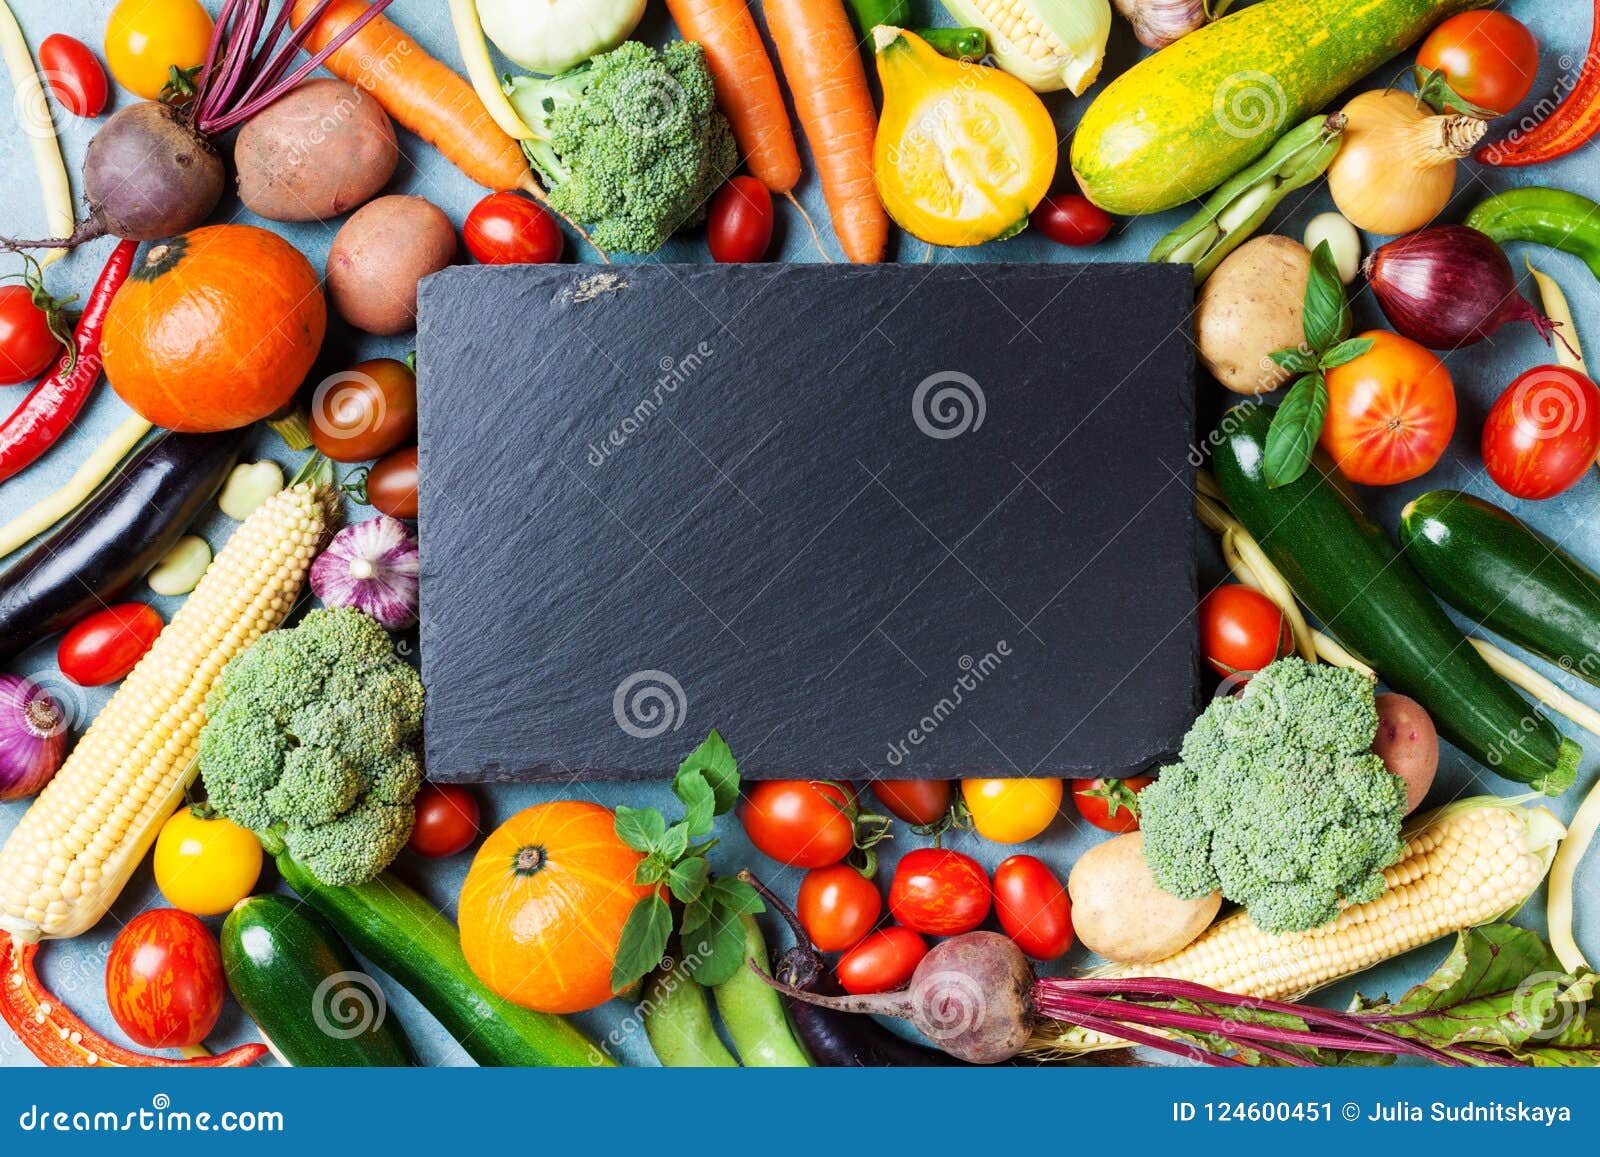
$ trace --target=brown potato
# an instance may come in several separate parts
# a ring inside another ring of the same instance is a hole
[[[456,252],[456,236],[451,222],[441,210],[421,197],[392,195],[376,199],[355,212],[338,231],[330,248],[326,269],[326,291],[336,311],[350,324],[369,333],[391,335],[415,328],[418,281],[452,263]]]
[[[1201,288],[1195,315],[1195,333],[1200,361],[1223,386],[1236,393],[1252,396],[1271,391],[1286,383],[1290,375],[1272,362],[1269,355],[1276,350],[1300,346],[1305,341],[1302,321],[1303,305],[1311,264],[1310,252],[1298,242],[1280,235],[1265,235],[1248,240],[1219,264]]]
[[[1154,962],[1176,953],[1197,938],[1213,921],[1221,905],[1220,892],[1194,901],[1179,900],[1157,887],[1143,857],[1143,833],[1136,831],[1106,840],[1080,857],[1069,874],[1068,885],[1074,929],[1084,945],[1109,960],[1129,964]]]
[[[400,156],[391,119],[370,95],[345,82],[329,78],[307,80],[243,124],[233,150],[240,198],[249,210],[274,221],[323,220],[349,212],[377,195],[393,175]]]
[[[1374,753],[1381,757],[1390,771],[1405,781],[1407,794],[1406,814],[1414,812],[1427,796],[1435,777],[1439,759],[1439,745],[1436,729],[1425,709],[1414,700],[1395,692],[1376,695],[1379,725],[1372,747]]]

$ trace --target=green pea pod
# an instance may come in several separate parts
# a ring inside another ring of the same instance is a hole
[[[794,1037],[777,993],[754,973],[749,966],[740,968],[731,978],[713,989],[717,1009],[744,1067],[810,1067],[811,1061]],[[744,914],[741,918],[745,932],[744,954],[746,961],[753,961],[770,974],[768,951],[758,925],[752,916]]]
[[[1584,261],[1596,278],[1600,280],[1600,204],[1580,194],[1547,187],[1524,187],[1506,191],[1490,197],[1475,207],[1465,220],[1465,224],[1482,232],[1498,243],[1521,241],[1542,244],[1573,255]]]
[[[1203,203],[1199,211],[1159,241],[1149,255],[1150,262],[1193,263],[1195,285],[1201,284],[1231,251],[1252,235],[1288,193],[1309,183],[1325,173],[1341,143],[1346,124],[1344,113],[1313,117],[1284,134],[1259,160],[1217,188]]]
[[[943,56],[959,61],[972,62],[981,61],[989,52],[988,36],[982,28],[964,27],[951,28],[940,27],[915,30],[916,34]]]
[[[713,1025],[705,992],[690,976],[679,960],[669,969],[657,971],[650,978],[642,1008],[643,1023],[656,1056],[664,1067],[738,1067],[738,1063],[719,1038]]]

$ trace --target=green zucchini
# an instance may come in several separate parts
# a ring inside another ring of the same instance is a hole
[[[1447,603],[1488,629],[1593,684],[1600,685],[1600,576],[1506,511],[1477,497],[1447,489],[1424,493],[1405,507],[1399,524],[1402,549],[1427,584]]]
[[[376,982],[366,975],[325,919],[307,905],[280,895],[253,896],[239,903],[227,916],[221,932],[221,953],[227,982],[236,1000],[262,1031],[273,1050],[285,1063],[298,1067],[405,1067],[417,1063],[397,1020],[388,1011]]]
[[[1113,214],[1134,215],[1161,212],[1202,196],[1261,155],[1291,126],[1319,111],[1352,84],[1417,41],[1439,20],[1469,9],[1487,7],[1491,0],[1262,0],[1201,28],[1145,59],[1115,79],[1087,109],[1073,136],[1070,162],[1085,195]]]
[[[612,1066],[615,1062],[564,1018],[520,1008],[491,993],[473,973],[464,956],[456,926],[415,891],[387,872],[367,884],[350,887],[327,887],[285,854],[276,863],[285,881],[333,924],[351,945],[416,997],[475,1061],[484,1066]]]
[[[1310,470],[1294,482],[1271,489],[1264,476],[1266,434],[1276,408],[1248,403],[1226,413],[1213,437],[1215,476],[1233,513],[1255,537],[1296,594],[1329,633],[1375,668],[1390,688],[1416,699],[1430,714],[1440,734],[1472,758],[1506,777],[1555,796],[1572,784],[1582,753],[1477,654],[1387,536],[1367,515],[1325,454],[1319,451]]]

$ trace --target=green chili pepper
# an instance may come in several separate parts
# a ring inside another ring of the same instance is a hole
[[[1223,258],[1259,228],[1273,208],[1289,193],[1322,176],[1337,152],[1347,123],[1343,113],[1313,117],[1283,135],[1264,156],[1217,188],[1205,201],[1198,212],[1159,241],[1149,255],[1150,262],[1193,263],[1196,286],[1203,282]]]
[[[1585,262],[1596,278],[1600,280],[1600,204],[1580,194],[1547,187],[1523,187],[1496,194],[1479,204],[1466,218],[1465,224],[1482,232],[1498,243],[1525,241],[1546,245],[1577,257]]]
[[[909,0],[849,0],[859,30],[865,36],[870,36],[871,30],[878,25],[888,25],[899,28],[907,27],[911,19]]]
[[[918,29],[916,34],[943,56],[959,61],[974,62],[982,60],[989,52],[988,37],[984,29],[973,27],[945,28],[945,27]]]

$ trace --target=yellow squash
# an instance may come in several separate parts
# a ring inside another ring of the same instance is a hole
[[[1037,95],[1026,84],[994,68],[944,58],[918,36],[897,28],[881,25],[874,30],[878,69],[885,98],[874,151],[878,192],[890,216],[911,235],[935,245],[955,247],[975,245],[1015,234],[1026,226],[1029,214],[1049,190],[1057,168],[1057,135],[1053,121]]]

